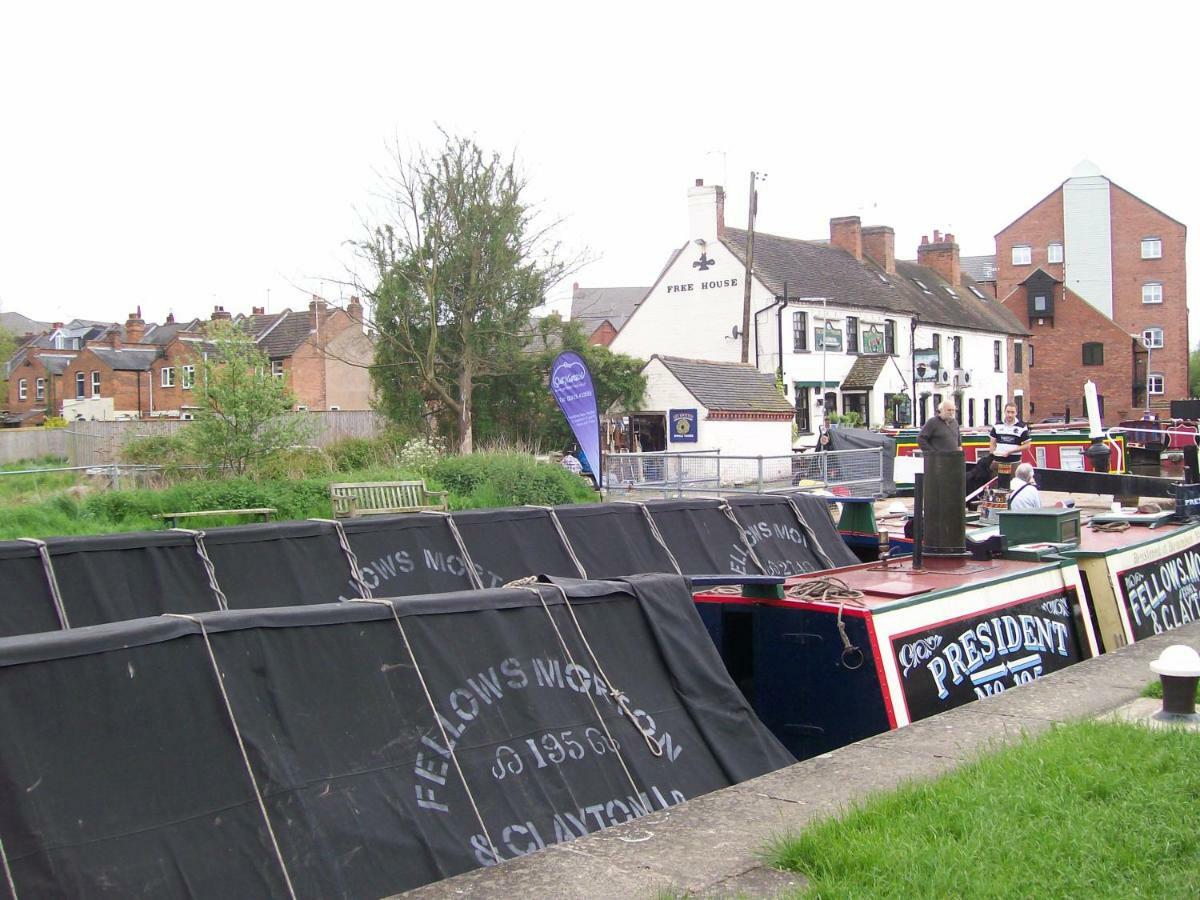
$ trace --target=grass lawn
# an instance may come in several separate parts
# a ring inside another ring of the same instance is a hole
[[[811,884],[805,898],[937,897],[1004,898],[1143,897],[1200,897],[1200,734],[1177,731],[1153,731],[1129,724],[1086,722],[1062,727],[984,757],[934,781],[909,785],[856,806],[842,817],[815,824],[797,836],[780,837],[766,852],[768,863],[805,874]]]

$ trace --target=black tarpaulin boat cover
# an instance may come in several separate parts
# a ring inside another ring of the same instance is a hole
[[[98,536],[51,538],[46,541],[68,621],[72,628],[145,617],[172,612],[199,612],[217,610],[219,605],[210,585],[193,537],[185,533],[168,531],[117,534]]]
[[[299,897],[380,897],[624,822],[788,764],[792,758],[759,722],[727,674],[696,613],[684,578],[651,574],[616,582],[564,582],[575,616],[552,585],[389,601],[205,614],[196,620],[161,618],[0,641],[0,836],[17,896],[283,897],[290,883]],[[642,732],[616,710],[615,687],[626,693],[633,717],[662,751],[653,756]]]
[[[455,540],[447,516],[427,514],[410,514],[345,520],[343,524],[349,543],[356,556],[364,582],[374,596],[410,596],[422,594],[468,590],[475,586]],[[344,588],[343,599],[358,597],[357,587],[349,580]]]
[[[815,540],[811,540],[807,530],[786,497],[756,494],[731,497],[728,501],[767,575],[785,576],[822,570],[829,567],[814,548]]]
[[[808,493],[794,492],[787,495],[816,536],[819,544],[837,567],[859,564],[861,562],[846,544],[839,533],[832,517],[830,503],[824,497]]]
[[[580,574],[546,509],[536,508],[508,508],[455,512],[453,516],[471,558],[480,573],[482,587],[497,587],[514,580],[540,574],[577,578]]]
[[[21,541],[2,541],[0,545],[0,638],[59,629],[60,624],[38,550],[33,544]]]
[[[754,560],[743,536],[741,527],[727,515],[724,502],[719,500],[693,499],[662,501],[646,504],[667,545],[678,562],[682,572],[689,575],[712,574],[764,574]]]
[[[345,594],[352,575],[348,559],[341,547],[334,524],[317,521],[296,521],[255,525],[232,526],[207,530],[204,542],[230,609],[246,609],[336,602]]]
[[[655,572],[672,573],[676,571],[667,550],[655,537],[643,511],[638,505],[625,503],[606,503],[556,507],[556,512],[565,533],[589,578],[610,578],[633,574]]]
[[[894,462],[896,450],[896,442],[892,437],[865,429],[856,429],[839,426],[829,428],[830,445],[829,450],[836,451],[879,448],[882,452],[882,468],[881,491],[887,496],[895,496],[896,486],[894,480]]]

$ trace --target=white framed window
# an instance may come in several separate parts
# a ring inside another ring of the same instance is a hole
[[[45,399],[46,378],[37,378],[35,384],[35,398],[40,401]]]
[[[1044,312],[1047,308],[1047,297],[1043,295],[1037,295],[1034,299],[1034,308],[1036,312]]]
[[[1160,395],[1165,393],[1164,380],[1163,374],[1159,373],[1151,373],[1148,377],[1148,392],[1152,395]]]
[[[1032,260],[1031,253],[1031,247],[1027,245],[1017,245],[1012,248],[1012,265],[1030,265]]]
[[[1162,242],[1160,238],[1156,237],[1144,237],[1141,241],[1141,259],[1158,259],[1162,257]]]
[[[1164,333],[1162,328],[1154,327],[1145,329],[1142,333],[1143,344],[1150,349],[1158,349],[1164,347]]]
[[[99,371],[92,370],[91,375],[91,397],[99,397],[101,389],[101,376]]]
[[[1142,285],[1142,302],[1145,304],[1161,304],[1163,301],[1163,285],[1158,282],[1150,282]]]
[[[166,388],[173,388],[175,385],[175,368],[172,366],[165,366],[161,369],[160,380],[161,387]]]
[[[1048,263],[1062,263],[1064,259],[1063,243],[1053,242],[1048,245],[1047,250],[1047,259]]]
[[[18,400],[23,401],[27,400],[28,388],[28,380],[23,378],[18,381]]]
[[[283,360],[271,360],[271,375],[276,378],[283,378],[285,374]]]
[[[195,375],[195,365],[184,365],[180,367],[181,371],[181,389],[185,390],[189,390],[193,388]]]
[[[86,377],[83,372],[77,372],[75,376],[76,399],[84,399],[85,395],[85,385]]]

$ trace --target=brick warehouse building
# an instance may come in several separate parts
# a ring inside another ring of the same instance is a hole
[[[1028,414],[1031,421],[1054,415],[1081,417],[1085,410],[1082,385],[1088,378],[1097,384],[1102,418],[1109,423],[1138,418],[1143,413],[1147,349],[1137,340],[1040,267],[1004,299],[1004,305],[1029,328],[1032,338],[1028,371],[1030,400]]]
[[[1120,388],[1108,386],[1105,419],[1112,423],[1118,410],[1143,409],[1148,388],[1151,407],[1165,414],[1170,400],[1187,397],[1189,339],[1186,288],[1186,226],[1104,177],[1092,163],[1081,163],[1070,178],[996,235],[996,293],[1012,310],[1025,310],[1026,283],[1040,268],[1058,287],[1055,297],[1065,297],[1059,316],[1033,318],[1038,367],[1056,368],[1058,377],[1071,383],[1063,398],[1081,398],[1084,380],[1097,377],[1100,366],[1083,360],[1095,358],[1095,343],[1105,346],[1105,368],[1118,342],[1109,324],[1114,323],[1120,332],[1144,341],[1149,350],[1148,372],[1140,370],[1135,384],[1132,366],[1119,365],[1121,376],[1131,380]],[[1038,395],[1038,382],[1047,387],[1055,381],[1035,378],[1032,397],[1039,415],[1060,414],[1066,410],[1049,394]],[[1101,316],[1075,315],[1072,296],[1090,304]],[[1035,284],[1045,298],[1046,282],[1039,278]],[[1071,412],[1082,412],[1076,399]],[[1047,320],[1047,325],[1036,326],[1038,318]]]

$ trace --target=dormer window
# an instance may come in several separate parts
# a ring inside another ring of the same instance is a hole
[[[1047,309],[1047,298],[1043,295],[1038,295],[1034,297],[1034,312],[1045,312]]]

